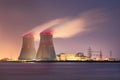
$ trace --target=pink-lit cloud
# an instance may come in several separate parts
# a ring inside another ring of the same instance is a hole
[[[28,32],[33,32],[35,35],[35,39],[36,41],[39,40],[39,33],[47,29],[49,29],[53,30],[54,34],[53,35],[54,38],[69,38],[76,35],[76,34],[81,33],[85,31],[87,31],[91,30],[91,27],[89,26],[93,26],[93,25],[101,23],[107,20],[106,14],[104,10],[100,9],[92,9],[87,11],[86,11],[82,13],[80,13],[80,15],[76,17],[72,18],[73,17],[68,17],[56,19],[49,22],[43,24],[36,27],[30,31]]]

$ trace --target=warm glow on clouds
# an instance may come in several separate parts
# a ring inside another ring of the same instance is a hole
[[[15,46],[18,45],[19,43],[18,44],[16,43],[16,39],[13,39],[13,36],[9,36],[11,35],[5,32],[7,31],[3,31],[6,30],[2,28],[6,26],[0,26],[0,59],[4,58],[8,58],[17,59],[17,58],[19,54],[20,47]],[[14,42],[14,40],[15,40],[15,41]],[[17,53],[18,53],[18,54],[17,55]]]
[[[0,41],[2,42],[1,45],[3,46],[0,46],[0,50],[1,50],[0,54],[0,58],[8,58],[17,59],[18,54],[15,53],[18,53],[19,48],[15,46],[17,45],[9,39],[9,42],[8,40],[7,42],[8,38],[4,38],[4,36]]]
[[[101,49],[103,51],[103,55],[109,54],[109,50],[113,50],[113,56],[119,57],[119,46],[120,36],[119,38],[120,30],[120,15],[119,17],[120,9],[119,0],[110,0],[109,4],[107,0],[94,0],[94,2],[89,0],[72,0],[68,1],[64,0],[55,1],[43,0],[29,0],[29,3],[28,0],[0,0],[0,51],[0,58],[8,58],[12,57],[13,59],[17,59],[20,54],[21,48],[22,48],[23,38],[24,35],[29,33],[33,33],[35,38],[35,47],[37,52],[40,40],[40,33],[44,31],[51,31],[53,34],[54,40],[53,38],[56,55],[57,54],[64,52],[62,53],[75,53],[83,51],[86,55],[87,51],[87,49],[90,45],[93,50],[97,50]]]
[[[16,53],[18,53],[18,49],[14,48],[17,46],[11,44],[10,46],[6,46],[6,44],[4,47],[4,44],[2,49],[1,47],[2,52],[1,50],[0,58],[8,58],[17,59],[18,54],[13,54]],[[14,50],[14,53],[11,53],[13,52]]]
[[[56,19],[46,23],[38,26],[33,29],[32,30],[28,32],[29,34],[31,32],[35,34],[34,37],[35,35],[35,39],[36,41],[39,40],[39,34],[43,31],[50,28],[58,25],[62,23],[68,19],[66,18],[59,18],[61,19]],[[27,34],[28,33],[26,33],[26,34]]]
[[[34,34],[35,38],[35,39],[38,43],[40,37],[39,35],[42,31],[49,30],[49,29],[53,31],[53,37],[56,38],[69,38],[75,36],[75,35],[83,32],[92,30],[94,28],[90,27],[93,26],[93,25],[101,23],[107,20],[107,17],[105,16],[105,12],[100,9],[91,9],[91,10],[80,13],[78,16],[74,17],[67,17],[55,19],[52,20],[43,24],[39,25],[28,32],[24,34],[24,35],[31,32]],[[22,46],[16,47],[16,43],[15,45],[14,40],[8,37],[10,35],[6,34],[3,35],[2,27],[0,27],[0,40],[2,43],[0,45],[1,45],[3,46],[0,46],[1,52],[0,58],[9,57],[7,58],[12,58],[16,59],[19,55],[20,47]],[[9,41],[6,40],[10,39],[9,40]],[[15,53],[12,53],[13,52]]]
[[[38,41],[39,41],[39,33],[47,29],[53,30],[54,34],[53,35],[54,38],[68,38],[74,36],[79,33],[90,30],[90,26],[101,23],[107,20],[105,12],[101,9],[93,9],[86,11],[82,13],[80,13],[80,15],[76,17],[72,18],[73,17],[67,17],[53,20],[42,25],[40,25],[28,32],[33,32],[35,35],[35,40]]]
[[[54,28],[53,29],[54,33],[53,37],[56,38],[68,38],[73,36],[81,32],[85,31],[84,26],[85,28],[84,22],[80,19],[71,19],[73,20],[69,20],[69,21]]]

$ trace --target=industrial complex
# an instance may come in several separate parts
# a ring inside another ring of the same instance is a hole
[[[111,60],[111,61],[115,59],[111,57],[112,53],[113,52],[110,52],[110,56],[109,58],[105,58],[104,60],[102,53],[102,51],[101,50],[97,51],[93,51],[90,46],[87,51],[87,55],[86,56],[83,52],[73,53],[61,53],[57,55],[56,55],[53,42],[53,38],[52,31],[48,30],[45,31],[41,32],[40,35],[40,40],[39,47],[37,51],[35,51],[34,40],[34,35],[31,33],[27,34],[23,36],[23,43],[20,54],[18,58],[18,60],[29,60],[33,61],[31,60],[38,61],[92,61],[90,60],[95,61],[100,61],[107,60]]]
[[[83,52],[73,53],[60,53],[56,55],[53,42],[53,35],[52,31],[48,30],[46,30],[40,33],[40,41],[39,46],[37,51],[36,52],[34,41],[35,43],[34,38],[34,34],[32,33],[25,34],[23,37],[23,40],[21,50],[17,61],[115,61],[115,58],[112,58],[112,51],[110,51],[109,56],[109,58],[103,58],[103,55],[101,50],[95,51],[91,49],[91,48],[90,46],[87,50],[86,56]],[[6,58],[0,60],[3,61],[10,61],[8,60],[12,61],[10,59]]]

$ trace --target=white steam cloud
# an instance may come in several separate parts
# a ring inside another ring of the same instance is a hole
[[[35,40],[37,41],[39,40],[39,36],[40,32],[44,31],[45,30],[49,29],[53,30],[54,34],[53,32],[53,37],[56,38],[68,38],[74,36],[79,33],[86,31],[88,31],[90,29],[89,26],[92,26],[106,21],[107,19],[106,15],[104,11],[100,9],[93,9],[82,13],[78,16],[73,18],[69,17],[62,18],[53,20],[44,24],[40,25],[36,27],[30,31],[28,32],[31,32],[35,34]]]
[[[74,18],[76,19],[68,20],[67,22],[57,26],[58,27],[53,27],[52,30],[54,31],[54,35],[53,33],[54,38],[68,38],[73,36],[81,32],[85,31],[84,26],[85,28],[85,26],[84,22],[80,19],[78,18]]]

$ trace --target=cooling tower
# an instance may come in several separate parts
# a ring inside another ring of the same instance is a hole
[[[23,42],[21,50],[20,55],[18,59],[21,60],[31,60],[35,59],[36,52],[35,49],[34,41],[34,37],[32,33],[28,34],[27,34],[23,36]]]
[[[56,60],[56,56],[53,43],[53,37],[51,32],[43,31],[45,32],[40,33],[40,42],[38,50],[36,57],[37,60],[49,60],[47,61],[52,60]]]

